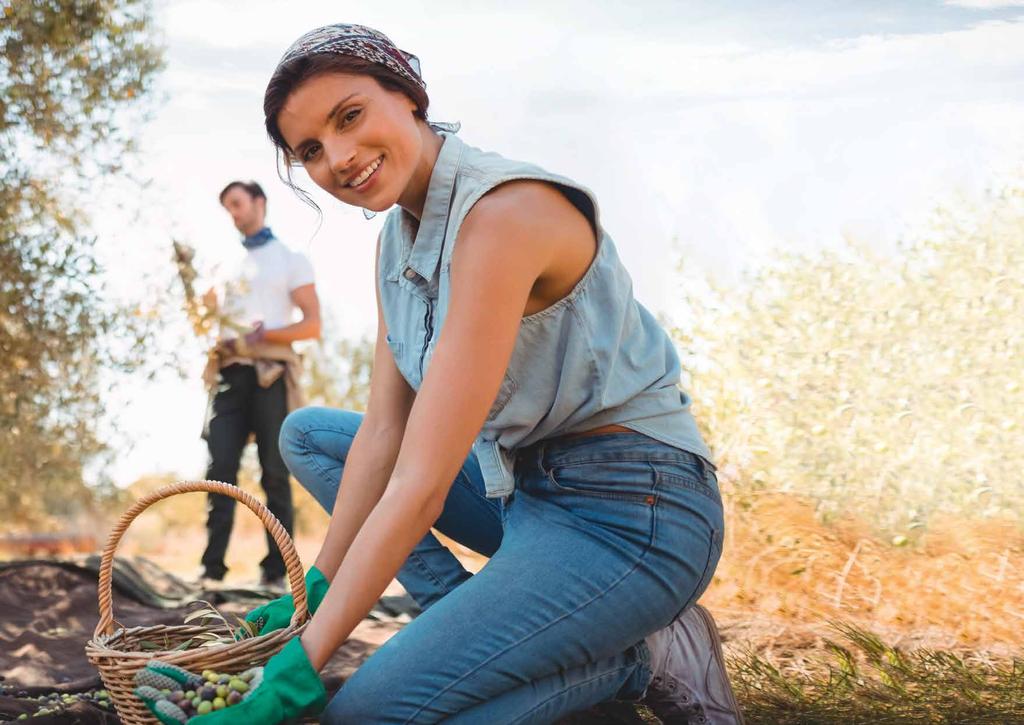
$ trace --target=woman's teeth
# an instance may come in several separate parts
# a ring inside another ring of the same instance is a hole
[[[347,185],[354,188],[365,182],[379,166],[383,160],[383,156],[381,156],[364,169],[357,178]]]

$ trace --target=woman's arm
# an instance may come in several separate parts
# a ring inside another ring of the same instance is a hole
[[[512,353],[522,317],[534,285],[565,246],[560,244],[567,228],[578,230],[579,214],[559,194],[540,184],[513,184],[502,186],[476,203],[462,225],[453,259],[449,310],[425,379],[411,410],[398,458],[384,493],[348,549],[325,598],[301,639],[313,666],[320,669],[372,607],[410,553],[440,515],[449,488],[465,460],[495,398]]]
[[[338,493],[326,536],[314,565],[331,581],[360,528],[383,493],[395,465],[407,421],[416,394],[398,370],[391,351],[386,342],[387,330],[377,289],[378,328],[367,411],[350,447],[345,463]]]

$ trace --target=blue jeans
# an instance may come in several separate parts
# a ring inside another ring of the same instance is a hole
[[[515,493],[505,501],[484,498],[479,468],[471,454],[454,482],[435,529],[491,559],[473,576],[431,532],[416,546],[397,576],[400,582],[425,610],[367,659],[328,704],[320,720],[324,723],[547,723],[610,699],[639,700],[651,678],[645,636],[667,625],[705,591],[720,557],[724,524],[722,506],[713,467],[699,457],[633,432],[546,440],[517,452]],[[281,451],[290,470],[328,512],[332,511],[348,449],[363,417],[359,413],[306,407],[290,414],[281,430]]]

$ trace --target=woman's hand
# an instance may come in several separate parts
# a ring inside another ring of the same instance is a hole
[[[279,653],[270,658],[264,667],[251,668],[227,683],[211,684],[201,676],[159,660],[152,660],[135,677],[136,686],[135,693],[160,722],[166,725],[264,725],[269,725],[319,713],[326,704],[326,692],[316,670],[312,667],[298,638],[293,638]],[[190,702],[176,692],[194,692],[194,697]],[[230,692],[241,693],[234,704],[229,704]]]
[[[255,625],[257,634],[265,634],[288,626],[295,611],[293,594],[287,594],[255,609],[246,615],[245,620]],[[321,572],[316,566],[312,566],[305,577],[308,611],[312,615],[320,605],[329,587],[329,583]]]

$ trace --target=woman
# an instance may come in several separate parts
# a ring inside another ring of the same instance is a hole
[[[377,259],[378,333],[367,413],[310,408],[293,412],[282,429],[281,450],[291,471],[332,515],[325,543],[306,579],[314,616],[303,634],[269,662],[259,692],[271,717],[289,717],[324,706],[316,673],[363,619],[395,575],[425,611],[363,663],[323,711],[323,723],[395,722],[546,723],[609,699],[645,701],[667,722],[740,722],[740,716],[722,665],[721,647],[710,615],[694,604],[709,582],[721,552],[723,520],[714,467],[678,387],[679,360],[667,335],[632,296],[631,285],[589,191],[569,179],[471,147],[454,135],[455,127],[427,123],[428,100],[415,57],[400,51],[381,33],[361,26],[335,24],[304,35],[284,54],[264,97],[267,133],[288,162],[302,165],[316,184],[342,202],[376,212],[391,209],[379,238]],[[431,526],[491,560],[472,577],[430,532]],[[249,614],[265,630],[286,625],[293,609],[287,596]],[[241,706],[208,716],[238,722],[260,718]]]

